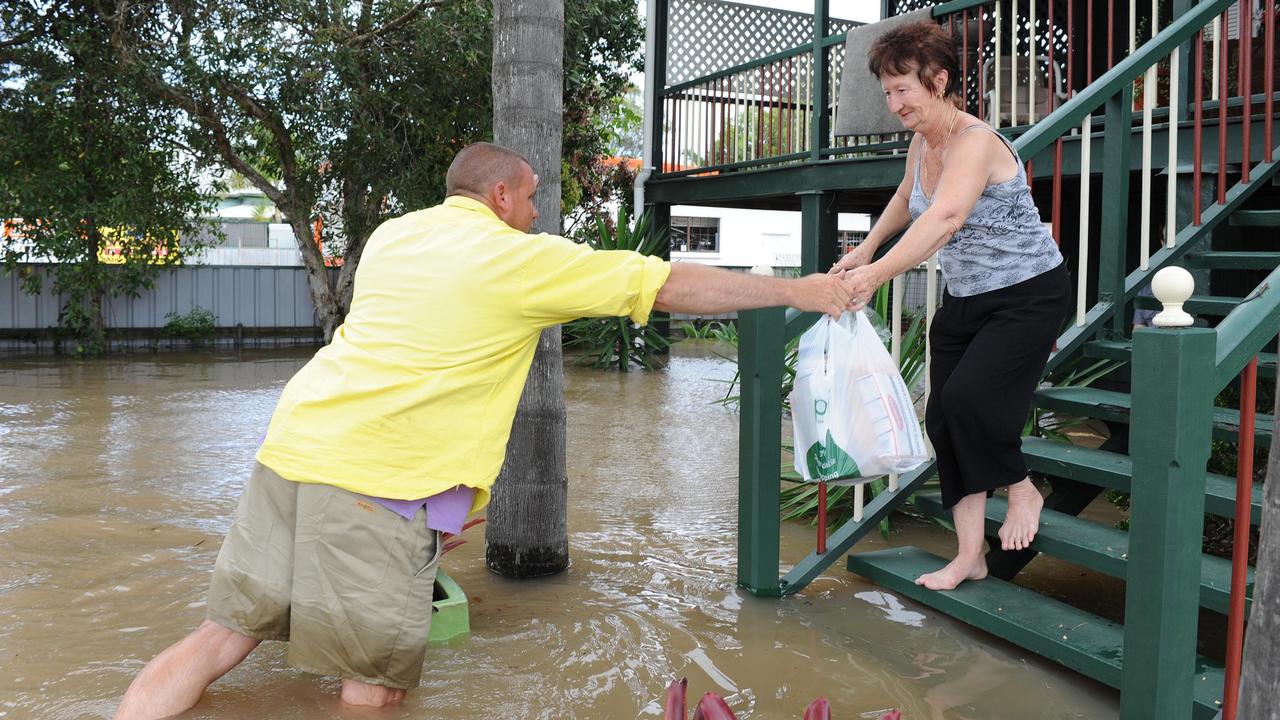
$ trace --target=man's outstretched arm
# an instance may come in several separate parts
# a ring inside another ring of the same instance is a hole
[[[673,263],[669,277],[658,293],[654,308],[659,311],[693,313],[715,313],[786,305],[803,311],[820,312],[836,317],[846,309],[852,293],[842,274],[815,274],[799,278],[781,278],[733,272],[714,267],[690,263]]]

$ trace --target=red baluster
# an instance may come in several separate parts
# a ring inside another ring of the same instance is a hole
[[[1228,50],[1227,29],[1229,25],[1229,19],[1227,13],[1223,13],[1218,31],[1220,63],[1219,104],[1218,175],[1217,202],[1225,205],[1226,199],[1227,128],[1228,85],[1227,81],[1228,71]]]
[[[1257,357],[1253,357],[1241,375],[1241,390],[1234,531],[1232,555],[1232,570],[1224,695],[1223,720],[1236,720],[1244,633],[1246,582],[1250,535],[1253,475],[1254,436],[1256,401]]]
[[[1240,0],[1239,19],[1239,54],[1238,83],[1243,99],[1242,138],[1242,155],[1241,182],[1248,183],[1250,175],[1251,153],[1251,72],[1252,0]]]
[[[818,522],[816,548],[817,554],[824,554],[826,551],[827,529],[827,483],[821,481],[818,485]]]
[[[1274,0],[1267,0],[1265,8],[1264,68],[1264,90],[1265,94],[1264,109],[1265,116],[1264,125],[1264,161],[1270,163],[1273,158],[1273,136],[1272,132],[1273,118],[1274,68],[1274,17],[1275,11]]]

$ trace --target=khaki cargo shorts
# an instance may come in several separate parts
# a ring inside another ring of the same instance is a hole
[[[437,531],[427,529],[424,508],[411,521],[368,499],[333,486],[290,482],[258,463],[242,494],[232,526],[218,554],[209,591],[207,619],[256,639],[289,641],[287,663],[300,670],[399,689],[416,688],[421,675],[432,614],[433,589],[441,548]]]

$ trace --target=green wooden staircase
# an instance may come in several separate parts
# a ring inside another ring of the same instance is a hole
[[[1022,450],[1030,471],[1049,478],[1051,486],[1037,536],[1028,552],[999,551],[997,532],[1003,521],[1007,504],[998,496],[986,505],[986,530],[993,549],[987,557],[992,576],[981,582],[968,582],[951,592],[933,592],[913,583],[917,576],[942,568],[948,560],[911,546],[848,556],[848,569],[892,590],[1114,687],[1121,687],[1126,627],[1016,585],[1011,579],[1037,555],[1044,554],[1132,584],[1143,582],[1143,571],[1131,567],[1130,534],[1124,530],[1083,519],[1077,515],[1104,490],[1133,491],[1135,471],[1128,447],[1090,448],[1042,438],[1025,437]],[[1041,410],[1102,420],[1119,428],[1133,421],[1135,397],[1128,391],[1085,387],[1048,387],[1037,392],[1034,402]],[[1203,609],[1227,614],[1232,573],[1229,560],[1199,553],[1200,522],[1170,530],[1195,547],[1197,604]],[[1263,270],[1272,273],[1246,297],[1269,298],[1280,275],[1280,253],[1261,251],[1202,251],[1188,254],[1188,266],[1216,270]],[[1223,674],[1221,663],[1197,656],[1190,682],[1195,718],[1213,718],[1221,709]],[[1207,514],[1230,518],[1235,514],[1235,478],[1204,472],[1200,461],[1200,508]],[[1241,415],[1237,408],[1203,408],[1209,422],[1204,430],[1213,440],[1237,441]],[[1086,341],[1077,352],[1087,357],[1133,362],[1133,339]],[[916,492],[913,507],[924,515],[950,519],[936,493]],[[1214,306],[1225,318],[1250,301],[1244,297],[1214,296]],[[1256,442],[1269,444],[1275,420],[1269,414],[1256,415]],[[1260,522],[1262,491],[1255,484],[1251,501],[1251,523]],[[1260,354],[1260,375],[1275,377],[1275,354]],[[1273,218],[1280,236],[1280,215],[1244,210],[1249,222]],[[1273,336],[1279,330],[1273,310],[1257,318],[1261,327],[1270,322]],[[1140,716],[1165,718],[1149,706]],[[1195,614],[1184,622],[1194,638]],[[1132,364],[1134,378],[1146,375],[1144,369]],[[1214,377],[1214,367],[1204,368],[1202,377]],[[1251,569],[1247,585],[1249,596],[1254,583]],[[1134,501],[1134,517],[1144,509]]]

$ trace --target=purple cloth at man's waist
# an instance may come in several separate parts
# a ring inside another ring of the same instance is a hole
[[[371,500],[384,506],[406,519],[411,520],[420,508],[426,506],[426,521],[428,528],[456,535],[460,533],[472,506],[475,492],[474,488],[458,485],[448,490],[423,498],[412,500],[401,500],[366,496]]]

